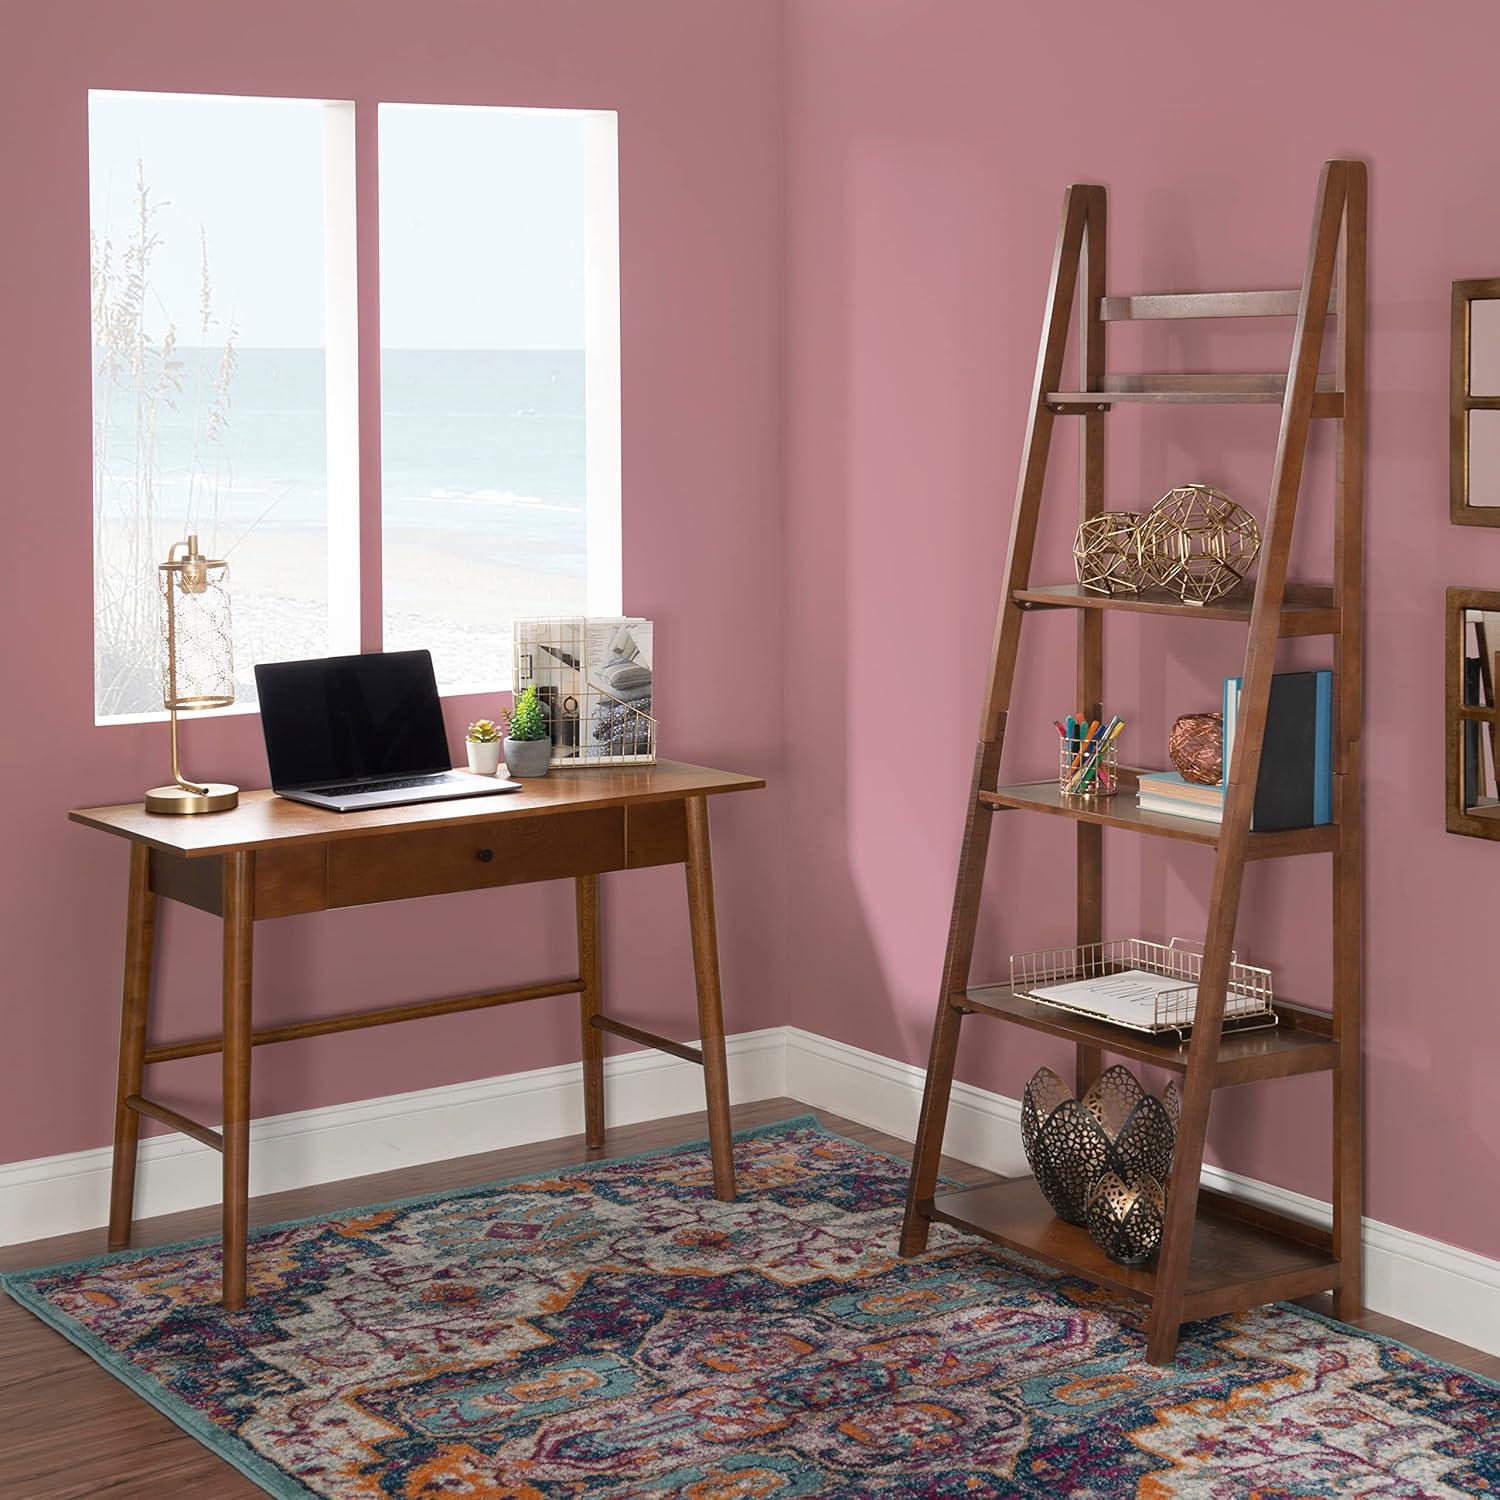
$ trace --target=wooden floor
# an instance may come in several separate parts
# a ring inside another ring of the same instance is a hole
[[[122,1500],[192,1496],[204,1500],[251,1500],[264,1493],[198,1444],[77,1349],[7,1298],[0,1298],[0,1495],[7,1500],[74,1500],[106,1495]],[[251,1224],[283,1220],[545,1170],[585,1160],[583,1138],[572,1137],[253,1199]],[[1370,1314],[1359,1323],[1463,1367],[1500,1379],[1500,1359],[1383,1316]],[[699,1113],[609,1131],[603,1156],[624,1155],[705,1137],[706,1115]],[[0,1249],[0,1271],[98,1255],[103,1249],[103,1229]],[[137,1226],[134,1245],[168,1243],[217,1231],[218,1209],[203,1209],[144,1221]],[[745,1128],[804,1112],[807,1107],[786,1098],[735,1107],[734,1126]],[[908,1158],[909,1146],[880,1132],[817,1110],[827,1127]],[[993,1175],[945,1157],[942,1170],[971,1185],[996,1180]],[[1305,1298],[1306,1305],[1327,1312],[1329,1297]]]

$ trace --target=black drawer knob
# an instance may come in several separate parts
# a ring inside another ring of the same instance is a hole
[[[477,857],[480,862],[488,863],[494,859],[494,851],[489,848],[482,848],[477,851]]]

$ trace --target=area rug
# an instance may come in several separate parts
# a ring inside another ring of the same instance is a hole
[[[9,1293],[272,1495],[305,1497],[691,1497],[695,1500],[890,1497],[1376,1497],[1406,1500],[1500,1494],[1500,1387],[1395,1344],[1285,1305],[1187,1326],[1174,1367],[1144,1364],[1142,1309],[938,1226],[926,1255],[904,1263],[893,1254],[906,1175],[903,1163],[823,1129],[811,1115],[737,1136],[740,1202],[717,1203],[705,1144],[263,1229],[253,1236],[249,1310],[227,1315],[216,1302],[220,1256],[212,1241],[123,1254],[5,1277]]]

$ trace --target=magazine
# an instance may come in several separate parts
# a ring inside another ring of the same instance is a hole
[[[552,766],[591,764],[649,764],[655,761],[652,622],[639,617],[518,619],[514,627],[514,692],[535,685],[552,733]]]

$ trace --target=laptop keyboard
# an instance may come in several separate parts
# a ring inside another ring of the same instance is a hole
[[[450,780],[451,773],[440,773],[432,775],[410,778],[313,788],[317,794],[327,796],[341,796],[367,792],[379,792],[409,789],[444,784]]]

